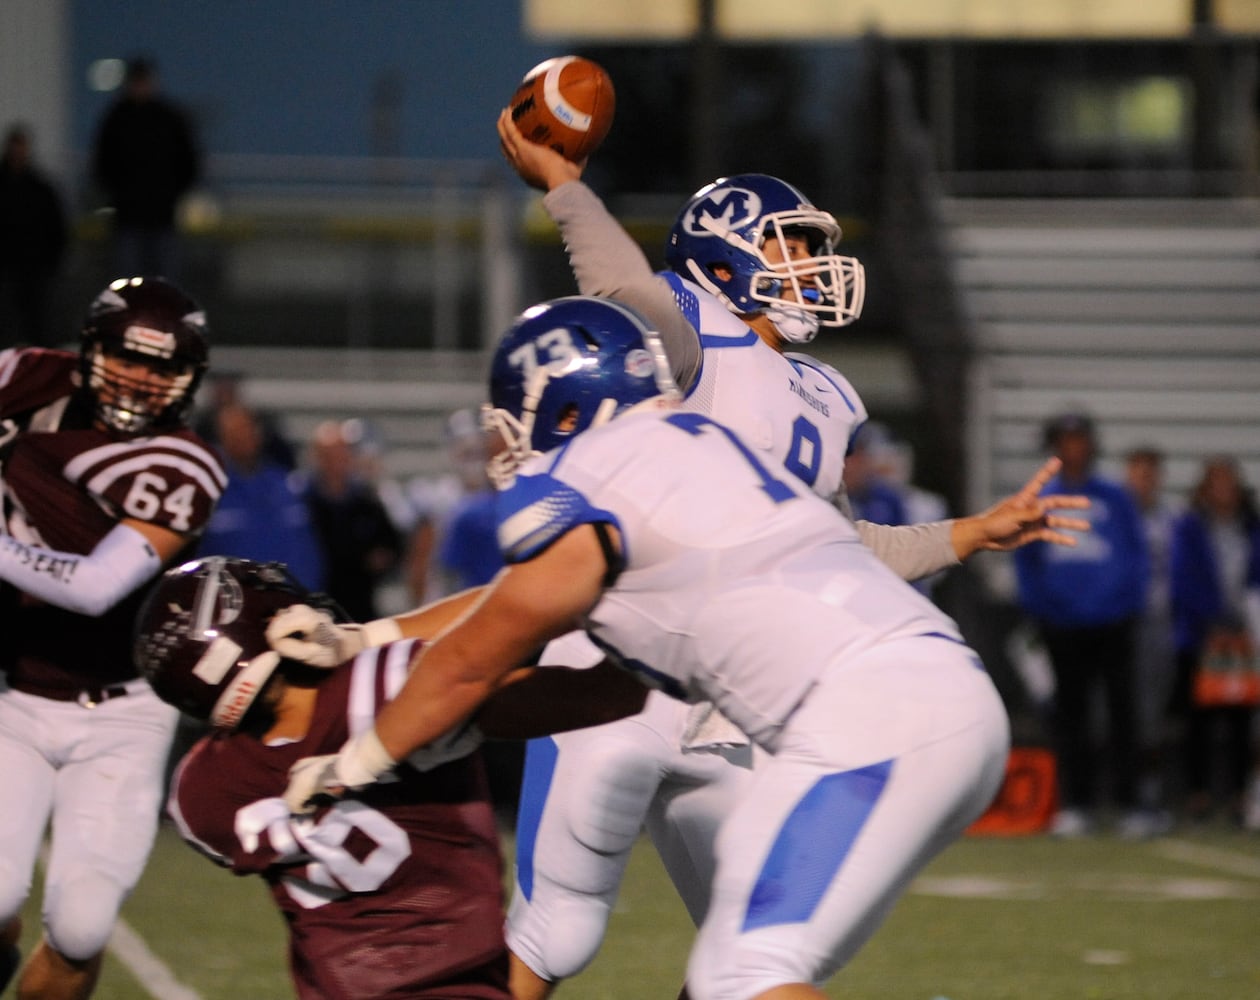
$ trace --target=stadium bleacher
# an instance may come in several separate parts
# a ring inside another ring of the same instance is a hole
[[[1116,474],[1125,449],[1151,443],[1166,451],[1168,489],[1182,493],[1193,484],[1205,456],[1222,451],[1238,457],[1253,484],[1260,479],[1260,205],[1251,199],[989,200],[947,199],[944,206],[962,299],[972,323],[976,352],[969,379],[969,497],[976,508],[1018,486],[1037,459],[1038,430],[1046,417],[1064,409],[1082,409],[1097,418],[1104,451],[1102,468]]]

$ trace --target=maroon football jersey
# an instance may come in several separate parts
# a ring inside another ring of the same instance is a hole
[[[507,955],[503,935],[502,865],[496,823],[479,752],[425,772],[400,764],[393,776],[309,817],[292,817],[282,797],[290,768],[300,758],[337,752],[351,734],[370,724],[378,707],[401,687],[415,642],[405,640],[364,652],[331,674],[320,688],[310,730],[303,740],[270,745],[245,732],[216,732],[200,741],[181,761],[173,782],[168,808],[185,839],[237,874],[259,873],[266,879],[290,931],[290,964],[301,1000],[455,1000],[511,1000],[506,984]]]
[[[95,426],[87,399],[75,390],[79,357],[69,352],[29,348],[0,352],[0,476],[3,482],[3,530],[20,542],[86,555],[123,519],[150,522],[188,537],[190,553],[226,483],[226,476],[213,450],[188,428],[173,429],[149,436],[129,436]],[[143,587],[100,617],[85,616],[49,605],[6,585],[0,588],[0,616],[6,631],[0,663],[13,687],[39,694],[68,695],[85,688],[108,685],[137,676],[131,660],[131,623],[147,589]]]

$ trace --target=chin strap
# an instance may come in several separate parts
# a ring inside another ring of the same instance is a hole
[[[776,328],[785,341],[795,344],[809,343],[817,335],[820,325],[819,316],[786,303],[782,305],[773,305],[766,308],[763,313],[774,323]]]

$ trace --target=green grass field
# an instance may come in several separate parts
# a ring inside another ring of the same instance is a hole
[[[855,961],[830,983],[829,997],[858,1000],[1249,1000],[1260,997],[1260,838],[1219,827],[1178,833],[1165,839],[1133,844],[1104,836],[1064,843],[1043,838],[967,839],[952,847],[927,870]],[[164,827],[145,877],[123,912],[126,923],[178,980],[156,992],[167,1000],[281,1000],[292,995],[286,974],[284,930],[260,880],[234,878],[194,853]],[[672,1000],[681,977],[692,931],[649,845],[639,844],[604,949],[592,966],[557,994],[587,1000]],[[144,1000],[149,995],[118,954],[109,956],[97,1000]],[[38,909],[28,907],[25,944],[33,939]],[[143,967],[145,955],[131,944],[128,961]]]

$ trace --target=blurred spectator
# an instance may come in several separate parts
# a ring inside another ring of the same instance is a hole
[[[151,274],[177,278],[181,263],[175,214],[180,202],[201,176],[200,154],[191,127],[183,110],[160,94],[157,65],[148,58],[135,58],[127,64],[121,94],[107,110],[94,140],[92,172],[113,210],[113,272],[120,274]]]
[[[1171,825],[1167,807],[1167,753],[1169,713],[1176,670],[1170,602],[1169,555],[1173,525],[1178,512],[1164,493],[1164,456],[1157,448],[1147,446],[1130,449],[1125,460],[1125,484],[1141,515],[1150,559],[1150,573],[1146,601],[1137,623],[1134,673],[1135,731],[1139,773],[1137,794],[1140,807],[1147,812],[1153,827],[1166,829]]]
[[[494,507],[494,489],[487,487],[482,490],[464,496],[455,504],[440,542],[438,561],[449,582],[450,589],[459,590],[488,583],[504,565],[501,553],[497,543]]]
[[[198,551],[200,556],[225,555],[264,561],[284,561],[306,588],[321,591],[326,584],[321,546],[294,474],[265,455],[260,424],[252,409],[235,402],[216,410],[216,438],[229,481],[205,532]]]
[[[230,371],[211,372],[197,402],[197,411],[194,416],[193,426],[202,437],[213,444],[218,444],[217,413],[228,405],[247,405],[243,392],[245,377],[242,372]],[[288,469],[295,469],[298,463],[295,451],[276,416],[268,411],[251,407],[263,437],[263,451],[268,459]]]
[[[1122,813],[1118,832],[1127,836],[1150,836],[1149,819],[1137,808],[1133,676],[1135,622],[1144,607],[1149,576],[1149,557],[1139,512],[1125,488],[1094,473],[1097,445],[1093,421],[1085,415],[1068,414],[1052,418],[1044,428],[1043,445],[1062,462],[1061,472],[1042,492],[1080,494],[1090,497],[1091,507],[1081,513],[1091,521],[1091,531],[1080,535],[1076,547],[1035,542],[1013,553],[1021,606],[1037,626],[1054,671],[1055,690],[1051,721],[1060,777],[1060,808],[1050,829],[1058,836],[1081,836],[1093,829],[1099,767],[1091,722],[1094,694],[1099,685],[1104,697],[1113,803]]]
[[[358,451],[364,436],[362,420],[335,421],[323,421],[314,429],[308,451],[309,464],[303,493],[323,551],[326,572],[324,589],[355,621],[366,622],[381,616],[375,595],[380,584],[399,565],[404,542],[372,482],[362,473]]]
[[[477,411],[462,408],[449,415],[446,427],[446,448],[450,471],[435,480],[413,484],[412,495],[417,499],[420,516],[411,540],[408,574],[417,604],[489,581],[503,565],[493,513],[494,492],[485,468],[491,453],[488,435],[482,429]],[[508,813],[514,811],[519,798],[525,745],[522,741],[490,741],[483,749],[493,801]]]
[[[68,241],[68,224],[61,195],[34,160],[31,133],[25,125],[15,124],[8,129],[0,157],[0,346],[55,346],[50,330],[52,293],[62,265]]]
[[[504,565],[497,537],[497,522],[494,510],[495,492],[486,475],[485,467],[489,452],[485,437],[479,431],[476,435],[469,434],[459,447],[466,450],[469,466],[476,460],[480,469],[480,476],[474,478],[471,467],[462,480],[466,490],[450,510],[439,544],[438,562],[450,590],[459,590],[488,583]]]
[[[906,441],[891,436],[882,452],[878,469],[884,480],[901,494],[907,524],[921,524],[947,519],[951,516],[946,498],[942,495],[924,488],[915,481],[915,456],[913,446]]]
[[[473,554],[465,559],[451,555],[449,568],[443,564],[443,543],[451,518],[464,497],[489,497],[490,483],[485,469],[489,453],[486,433],[481,429],[478,414],[469,408],[453,412],[447,419],[445,441],[449,471],[434,479],[417,479],[407,486],[414,513],[414,525],[409,538],[406,575],[414,606],[439,598],[461,588],[456,574],[475,574],[477,564],[484,564],[484,557]],[[460,531],[467,536],[471,528],[467,526]],[[468,519],[476,521],[475,513],[468,513]]]
[[[880,424],[868,421],[854,436],[850,454],[846,456],[843,475],[844,486],[855,519],[890,525],[909,524],[903,499],[899,491],[885,477],[886,456],[891,446],[891,439],[886,428]]]
[[[1209,648],[1239,638],[1254,649],[1254,602],[1260,601],[1260,517],[1234,460],[1220,455],[1206,461],[1187,510],[1175,523],[1170,550],[1171,598],[1178,666],[1177,707],[1185,717],[1184,758],[1188,813],[1194,818],[1206,818],[1222,796],[1240,819],[1243,793],[1252,761],[1251,730],[1254,702],[1244,691],[1236,701],[1226,693],[1196,687],[1196,671]],[[1218,744],[1222,752],[1218,761],[1214,752]]]
[[[914,481],[914,451],[909,443],[897,438],[881,426],[868,423],[861,434],[877,431],[867,451],[872,469],[882,482],[895,492],[900,500],[902,524],[921,524],[945,520],[950,516],[946,499],[941,495],[918,486]],[[908,582],[922,593],[930,597],[948,572],[943,570],[929,576]],[[887,516],[899,516],[893,512]]]

